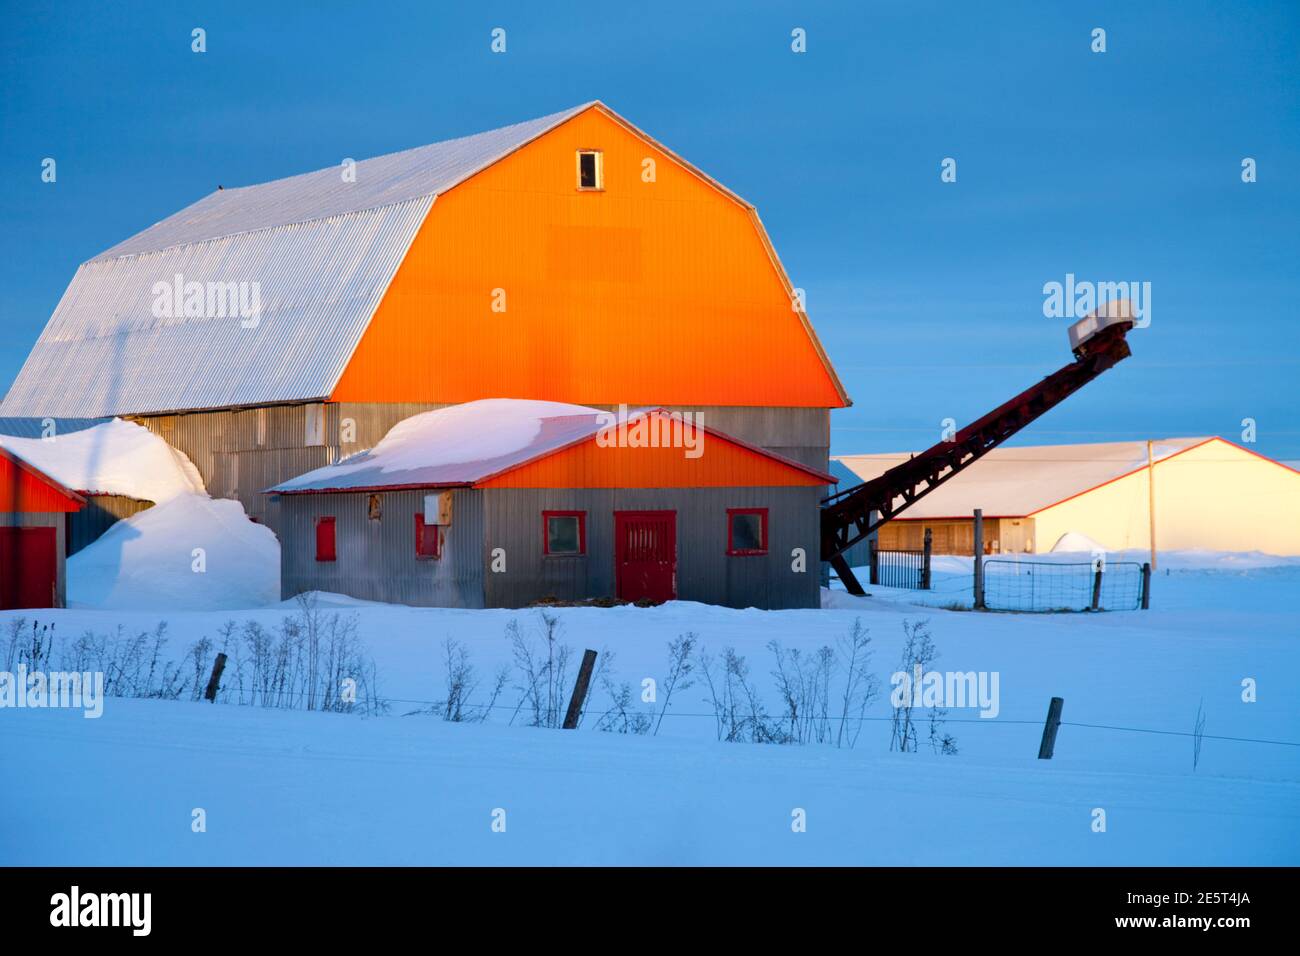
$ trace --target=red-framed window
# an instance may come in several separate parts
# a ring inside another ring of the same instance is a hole
[[[731,556],[742,556],[763,555],[768,552],[768,508],[741,508],[727,510],[727,554]]]
[[[415,554],[418,559],[436,559],[440,557],[440,527],[436,525],[426,525],[424,521],[424,515],[421,511],[414,514],[415,538]]]
[[[585,511],[543,511],[543,553],[547,556],[573,556],[586,554]]]
[[[332,516],[323,516],[316,519],[315,529],[316,539],[316,552],[315,559],[319,562],[335,562],[337,557],[336,544],[336,519]]]

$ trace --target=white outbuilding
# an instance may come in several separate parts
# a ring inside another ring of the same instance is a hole
[[[1150,466],[1147,441],[998,448],[916,503],[879,531],[879,549],[921,549],[926,527],[931,529],[934,553],[972,554],[974,509],[983,509],[985,553],[1031,553],[1070,549],[1070,541],[1086,537],[1108,550],[1149,549],[1152,502],[1157,550],[1201,549],[1300,556],[1300,471],[1219,437],[1166,438],[1150,442]],[[838,456],[834,460],[865,482],[909,457],[908,453]]]

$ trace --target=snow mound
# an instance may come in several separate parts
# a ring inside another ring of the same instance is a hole
[[[0,435],[0,446],[27,462],[69,489],[84,493],[120,495],[160,503],[181,495],[204,491],[203,482],[197,470],[187,457],[142,426],[119,419],[78,431],[55,435],[50,438],[24,438]]]
[[[1051,553],[1080,552],[1104,552],[1108,550],[1082,532],[1071,531],[1062,535],[1052,547]]]
[[[102,537],[67,560],[68,606],[128,609],[217,610],[268,606],[280,600],[280,547],[272,530],[250,520],[237,500],[213,499],[201,494],[182,494],[114,524]]]

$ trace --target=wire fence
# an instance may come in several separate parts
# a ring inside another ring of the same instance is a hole
[[[1292,747],[1300,747],[1300,741],[1209,734],[1183,731],[1061,720],[1060,726],[1119,732],[1191,738]],[[388,708],[396,704],[417,704],[423,707],[407,711],[392,708],[397,716],[438,715],[447,705],[446,698],[435,699],[381,696],[377,700]],[[945,713],[942,721],[946,724],[971,724],[986,727],[1028,726],[1043,727],[1043,718],[1020,719],[1014,718],[953,717]],[[508,712],[516,716],[525,714],[524,702],[509,704],[467,701],[462,705],[465,709],[488,713]],[[842,720],[856,723],[893,722],[894,715],[878,715],[827,713],[823,719],[837,722]],[[662,714],[666,718],[718,719],[719,712],[710,710],[685,710],[665,707]],[[616,709],[601,709],[588,702],[582,706],[582,716],[599,718],[617,713]],[[659,708],[650,705],[646,710],[647,715],[659,716]],[[780,715],[774,715],[777,720],[785,719]]]
[[[1103,566],[1092,562],[1068,563],[993,559],[984,561],[984,603],[989,610],[1042,613],[1099,610],[1136,610],[1143,606],[1144,574],[1143,565],[1131,562],[1108,563]]]

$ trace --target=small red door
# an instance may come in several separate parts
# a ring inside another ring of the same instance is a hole
[[[617,597],[626,601],[648,600],[658,602],[673,600],[676,596],[676,511],[638,511],[634,512],[615,512],[615,552]]]
[[[52,527],[0,527],[0,609],[49,608],[54,606],[57,577],[56,529]]]

